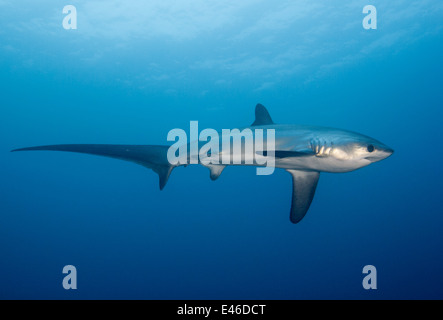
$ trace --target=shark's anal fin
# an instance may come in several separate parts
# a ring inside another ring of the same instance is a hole
[[[287,170],[292,176],[293,184],[292,199],[290,215],[290,221],[295,224],[301,221],[306,214],[309,208],[314,196],[319,177],[319,172],[313,171]]]

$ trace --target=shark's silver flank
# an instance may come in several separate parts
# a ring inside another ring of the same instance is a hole
[[[255,112],[255,120],[249,128],[275,129],[275,167],[284,169],[291,174],[293,183],[292,202],[290,213],[290,220],[294,223],[300,222],[307,212],[314,196],[320,172],[349,172],[387,158],[393,153],[393,149],[374,139],[354,132],[332,128],[296,125],[275,124],[264,106],[257,104]],[[12,151],[46,150],[53,151],[64,151],[82,153],[104,156],[133,162],[151,169],[159,175],[160,181],[160,189],[164,188],[173,168],[179,165],[171,165],[167,158],[168,146],[142,145],[113,145],[91,144],[69,144],[65,145],[56,145],[32,147],[13,150]],[[206,165],[210,170],[210,179],[215,180],[219,177],[226,165]]]

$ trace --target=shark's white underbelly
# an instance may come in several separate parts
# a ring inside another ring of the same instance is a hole
[[[276,159],[274,166],[278,168],[296,170],[326,172],[337,173],[350,172],[362,167],[362,162],[345,161],[336,159],[331,157],[326,157],[306,156],[304,157],[296,157],[292,158]],[[269,165],[269,163],[264,165],[255,163],[244,163],[239,164],[229,163],[228,165],[254,166],[258,166],[263,167]],[[369,165],[370,161],[366,164]]]
[[[275,166],[279,168],[301,170],[311,171],[328,172],[336,173],[352,171],[362,167],[362,163],[357,161],[345,161],[341,160],[331,157],[324,157],[310,156],[308,157],[288,158],[277,160]],[[370,161],[366,164],[369,165]]]

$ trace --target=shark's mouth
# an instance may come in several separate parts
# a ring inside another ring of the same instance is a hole
[[[392,155],[393,151],[391,152],[384,152],[381,154],[377,156],[372,156],[366,157],[364,158],[372,162],[376,162],[387,158]]]

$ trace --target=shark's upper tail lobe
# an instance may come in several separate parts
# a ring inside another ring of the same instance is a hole
[[[108,157],[133,162],[153,170],[159,175],[159,183],[160,189],[163,189],[166,184],[172,170],[174,166],[170,164],[167,158],[167,152],[170,146],[152,145],[125,145],[91,144],[62,144],[60,145],[54,145],[30,147],[12,150],[12,152],[21,151],[33,151],[35,150],[60,151],[82,153]]]

